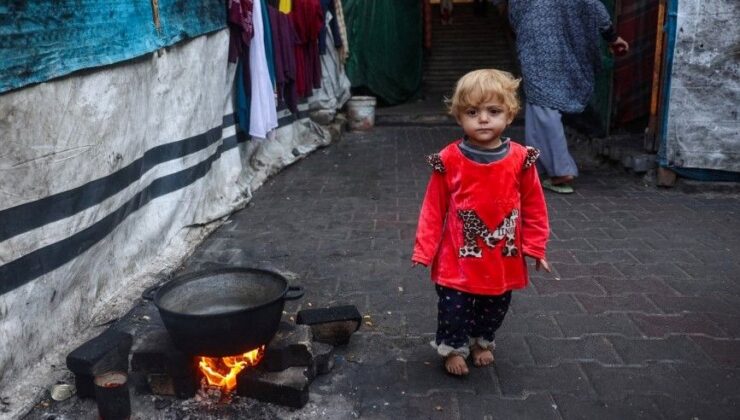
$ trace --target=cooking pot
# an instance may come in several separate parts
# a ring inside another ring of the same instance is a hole
[[[289,286],[287,280],[279,273],[262,269],[242,267],[228,267],[190,273],[171,280],[156,291],[154,302],[175,346],[185,353],[201,356],[221,357],[241,354],[268,343],[276,332],[282,316],[285,301],[298,299],[303,296],[303,288]]]

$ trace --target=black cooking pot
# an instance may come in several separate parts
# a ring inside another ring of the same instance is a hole
[[[302,288],[289,286],[285,277],[278,273],[261,269],[241,267],[229,267],[191,273],[175,278],[161,287],[154,296],[154,302],[176,347],[185,353],[202,356],[220,357],[237,355],[266,344],[271,340],[277,330],[282,314],[285,300],[294,300],[303,296]]]

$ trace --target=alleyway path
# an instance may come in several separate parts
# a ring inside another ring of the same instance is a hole
[[[531,287],[514,295],[512,309],[498,335],[495,367],[473,370],[465,380],[445,375],[430,344],[435,330],[435,294],[424,269],[411,269],[410,255],[420,201],[430,172],[423,158],[459,134],[456,128],[446,127],[378,127],[369,134],[347,133],[340,143],[317,152],[278,175],[256,192],[253,202],[203,243],[185,266],[189,272],[213,263],[250,264],[265,261],[299,275],[297,282],[306,288],[306,296],[286,309],[292,313],[301,308],[354,303],[368,319],[346,347],[339,350],[336,369],[312,383],[310,406],[324,418],[503,418],[608,418],[735,419],[740,411],[740,251],[740,198],[732,194],[689,194],[642,185],[638,177],[610,169],[585,166],[574,196],[547,195],[553,233],[548,252],[556,271],[556,276],[533,275]]]

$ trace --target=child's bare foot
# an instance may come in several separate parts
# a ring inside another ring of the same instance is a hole
[[[494,362],[494,358],[493,354],[491,350],[487,348],[483,348],[477,345],[473,345],[471,348],[471,353],[473,360],[474,366],[480,367],[487,366]]]
[[[457,354],[451,354],[445,358],[445,368],[447,372],[453,375],[460,376],[468,375],[469,371],[467,365],[464,358]]]

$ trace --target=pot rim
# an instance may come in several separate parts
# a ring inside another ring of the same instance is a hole
[[[239,266],[233,266],[231,267],[225,267],[201,270],[184,274],[176,277],[162,285],[156,292],[153,301],[158,310],[173,316],[181,318],[210,319],[225,317],[229,317],[235,314],[240,313],[257,310],[273,304],[284,299],[290,287],[286,278],[281,274],[276,271],[262,268]],[[214,314],[197,314],[178,312],[162,307],[159,303],[166,293],[179,286],[193,280],[216,274],[239,273],[245,273],[243,272],[261,273],[280,280],[284,283],[284,287],[281,293],[274,299],[257,306],[246,308],[232,310]]]

